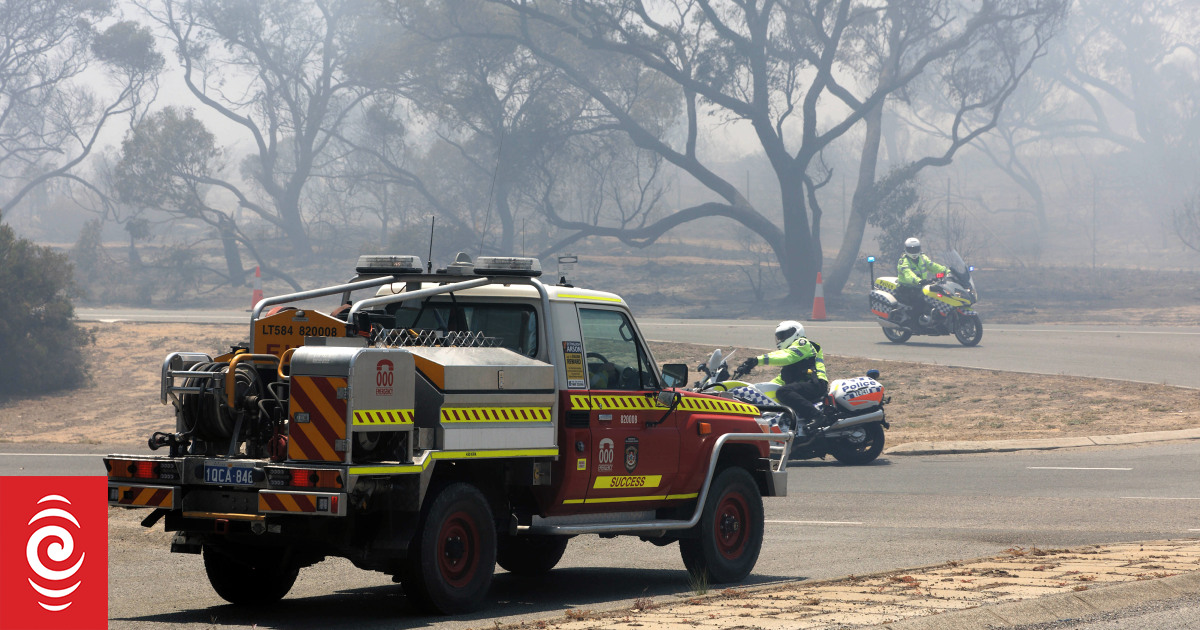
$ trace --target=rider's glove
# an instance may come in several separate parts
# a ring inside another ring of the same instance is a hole
[[[747,372],[754,368],[758,363],[757,357],[751,357],[742,362],[737,371],[743,372]]]
[[[924,279],[920,281],[921,286],[927,286],[933,284],[935,281],[932,279]]]

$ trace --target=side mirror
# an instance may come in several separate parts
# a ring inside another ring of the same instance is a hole
[[[667,387],[678,387],[686,384],[688,379],[688,368],[686,364],[678,363],[680,364],[664,364],[662,367],[662,374]]]

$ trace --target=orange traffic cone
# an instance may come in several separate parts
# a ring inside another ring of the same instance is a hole
[[[822,321],[826,319],[826,313],[824,301],[821,272],[819,270],[817,276],[812,313],[811,320]]]
[[[262,289],[261,274],[260,266],[256,266],[255,279],[255,285],[252,294],[252,302],[251,309],[257,306],[257,304],[264,299],[264,294]]]

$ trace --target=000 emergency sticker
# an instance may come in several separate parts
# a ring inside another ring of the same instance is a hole
[[[587,385],[585,375],[582,342],[578,341],[563,341],[564,355],[564,363],[567,379],[567,385],[569,389],[585,389]]]

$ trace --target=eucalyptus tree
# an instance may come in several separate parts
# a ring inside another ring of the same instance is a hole
[[[686,173],[713,196],[712,200],[668,213],[646,225],[621,231],[628,237],[650,243],[679,224],[715,215],[739,222],[765,240],[781,264],[792,301],[803,303],[812,298],[815,276],[823,261],[820,240],[821,212],[815,191],[830,177],[820,154],[925,74],[943,65],[940,76],[956,79],[962,101],[979,98],[965,82],[980,75],[1003,74],[1022,57],[1013,49],[1041,40],[1029,31],[1054,18],[1058,0],[989,0],[974,3],[867,0],[790,1],[704,0],[538,2],[531,0],[491,0],[511,15],[473,33],[480,37],[518,41],[541,60],[559,69],[603,109],[610,120],[640,149],[652,152]],[[780,190],[781,221],[774,221],[713,167],[724,156],[709,134],[721,123],[745,130],[768,161]],[[660,108],[643,106],[652,98],[660,101],[666,93],[683,117],[677,127],[661,124]],[[603,56],[608,63],[583,67],[577,62],[579,49]],[[953,136],[971,132],[952,120],[948,133]],[[988,54],[1005,53],[998,59],[985,59]]]
[[[12,182],[9,193],[0,202],[0,217],[6,215],[30,193],[52,179],[65,178],[89,185],[73,172],[90,156],[101,134],[112,120],[128,117],[136,121],[154,95],[157,75],[164,62],[148,29],[128,21],[112,21],[112,4],[102,0],[1,0],[0,5],[0,177]]]
[[[1034,164],[1050,157],[1083,160],[1095,167],[1108,160],[1111,169],[1136,174],[1140,189],[1132,197],[1152,208],[1175,208],[1183,204],[1198,181],[1194,165],[1200,154],[1200,54],[1194,35],[1200,27],[1200,6],[1189,0],[1075,0],[1062,32],[1048,48],[1047,58],[1039,64],[994,133],[976,145],[1031,197],[1042,229],[1047,226],[1043,175]]]
[[[478,234],[479,249],[505,253],[516,251],[518,215],[529,212],[530,189],[544,182],[539,175],[544,164],[561,160],[567,143],[575,137],[595,130],[592,101],[552,66],[542,62],[516,41],[465,37],[493,22],[504,10],[483,2],[433,3],[398,1],[392,3],[393,22],[376,33],[372,47],[384,52],[375,56],[375,67],[363,70],[387,76],[391,93],[406,104],[415,125],[424,131],[426,138],[419,148],[410,143],[406,158],[417,151],[451,170],[433,171],[414,163],[402,164],[378,148],[365,147],[395,174],[398,182],[411,186],[436,214]]]
[[[174,43],[186,87],[199,104],[227,120],[251,146],[251,158],[244,163],[245,176],[254,186],[242,193],[247,200],[260,195],[263,199],[246,207],[285,232],[295,254],[302,255],[312,251],[303,205],[305,183],[340,156],[336,139],[348,116],[377,90],[364,75],[352,71],[375,53],[358,44],[358,34],[381,17],[379,4],[370,0],[136,0],[137,4],[168,33]]]
[[[216,190],[231,194],[243,207],[254,209],[256,204],[242,196],[241,191],[224,177],[224,153],[213,134],[189,111],[168,107],[147,117],[132,129],[122,143],[119,161],[114,165],[112,178],[117,200],[132,207],[162,212],[173,222],[192,221],[210,227],[221,241],[226,268],[224,275],[227,282],[235,286],[242,285],[247,275],[242,259],[241,249],[246,249],[259,265],[297,289],[301,288],[289,275],[272,265],[261,256],[253,240],[244,234],[231,212],[209,201],[210,193]]]

